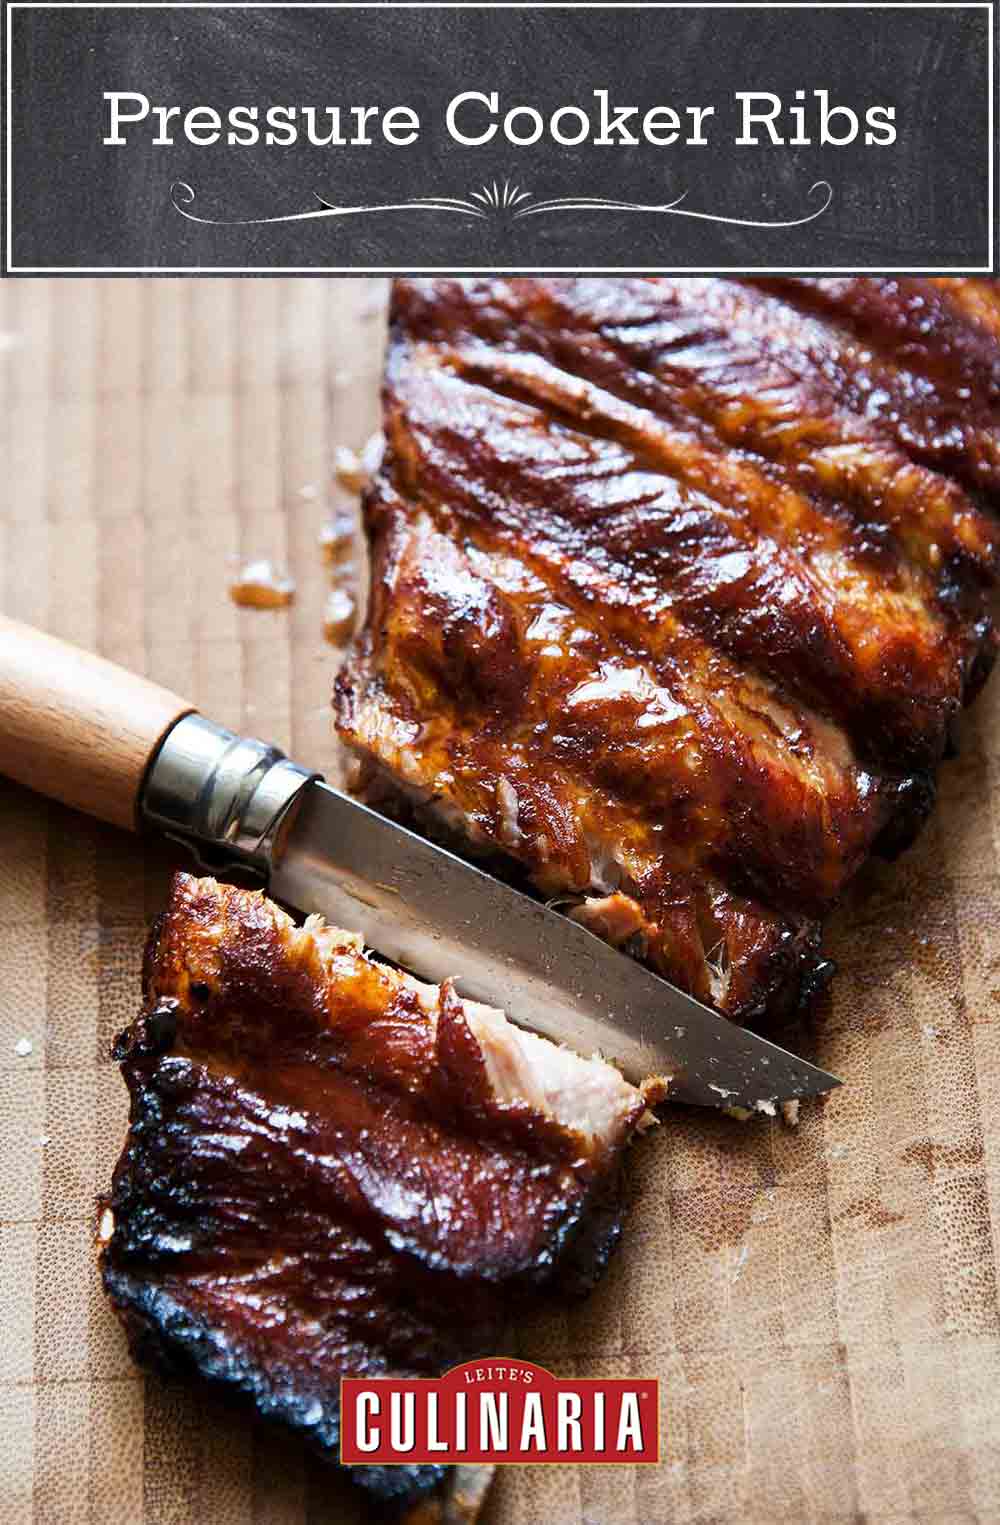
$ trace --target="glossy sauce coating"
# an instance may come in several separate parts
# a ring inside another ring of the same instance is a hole
[[[519,1309],[551,1289],[583,1291],[600,1273],[619,1235],[618,1169],[622,1147],[664,1087],[632,1088],[608,1064],[584,1060],[511,1028],[501,1015],[462,1003],[450,985],[425,987],[366,957],[357,938],[309,923],[302,930],[262,895],[179,874],[146,956],[143,1011],[115,1045],[131,1098],[130,1129],[102,1219],[101,1274],[138,1360],[184,1376],[201,1378],[301,1432],[332,1461],[339,1445],[339,1381],[342,1375],[438,1375],[454,1364],[501,1348],[506,1323]],[[363,1471],[359,1479],[381,1495],[402,1497],[437,1483],[440,1468]]]
[[[368,621],[336,686],[338,728],[365,760],[370,792],[390,787],[477,848],[518,859],[543,894],[583,901],[617,894],[619,939],[675,981],[739,1019],[807,999],[828,971],[819,951],[819,921],[869,852],[903,847],[926,815],[953,719],[985,678],[996,650],[987,601],[996,576],[1000,438],[1000,307],[986,282],[655,280],[397,281],[385,389],[386,459],[365,500],[374,563]]]

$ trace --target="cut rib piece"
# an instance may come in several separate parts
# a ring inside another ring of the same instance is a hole
[[[450,984],[430,987],[366,957],[359,939],[311,919],[301,928],[262,895],[180,874],[146,953],[143,1012],[115,1045],[131,1097],[130,1130],[113,1179],[101,1254],[102,1278],[138,1359],[179,1375],[203,1377],[301,1432],[330,1460],[337,1457],[339,1379],[345,1375],[431,1375],[500,1348],[506,1321],[528,1299],[558,1288],[584,1290],[600,1273],[618,1237],[620,1151],[666,1090],[661,1081],[637,1090],[601,1059],[583,1059],[509,1023],[502,1013],[460,999]],[[361,1469],[357,1479],[382,1495],[403,1496],[437,1485],[442,1469]]]
[[[807,1000],[830,970],[818,952],[819,922],[867,854],[904,847],[926,814],[954,718],[983,681],[996,651],[988,604],[999,557],[990,443],[1000,438],[999,353],[990,294],[920,282],[756,282],[656,279],[397,281],[385,389],[386,457],[364,509],[373,555],[368,622],[336,684],[337,726],[363,760],[362,786],[371,794],[388,788],[478,848],[518,859],[543,894],[585,901],[577,914],[693,993],[739,1019]],[[946,444],[938,425],[966,392],[966,428]]]

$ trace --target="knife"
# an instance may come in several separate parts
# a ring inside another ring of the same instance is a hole
[[[512,1019],[584,1053],[601,1052],[635,1082],[655,1073],[672,1075],[671,1099],[706,1106],[772,1111],[782,1101],[815,1095],[841,1084],[835,1077],[722,1017],[573,921],[345,795],[261,740],[241,737],[202,716],[175,695],[90,653],[0,615],[0,773],[119,827],[158,830],[192,848],[203,868],[248,871],[276,899],[303,913],[320,912],[334,925],[361,931],[368,946],[429,982],[456,976],[462,995],[505,1009]]]

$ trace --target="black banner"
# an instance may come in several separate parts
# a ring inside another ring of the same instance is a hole
[[[662,270],[995,271],[991,5],[96,5],[14,4],[6,15],[7,152],[5,253],[8,271]]]

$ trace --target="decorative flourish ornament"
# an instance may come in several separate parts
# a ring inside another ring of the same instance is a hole
[[[822,195],[822,204],[807,213],[791,219],[752,219],[698,210],[681,205],[689,193],[683,192],[669,202],[651,203],[612,198],[575,195],[540,200],[507,179],[500,188],[495,180],[470,193],[468,198],[445,196],[414,197],[399,201],[361,205],[339,205],[314,192],[318,206],[309,210],[268,217],[230,219],[206,217],[190,210],[197,193],[187,182],[177,181],[171,187],[171,201],[176,211],[191,222],[218,227],[251,226],[392,212],[433,212],[483,220],[504,217],[515,219],[564,212],[608,212],[671,215],[761,229],[781,229],[802,226],[822,216],[833,202],[833,190],[828,181],[817,181],[808,190],[810,200]]]

